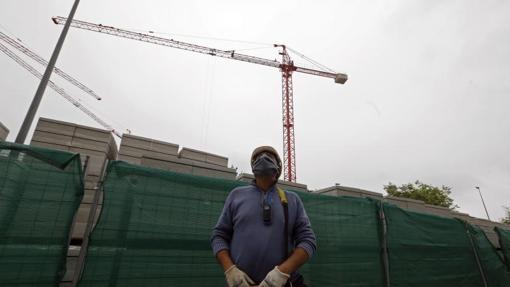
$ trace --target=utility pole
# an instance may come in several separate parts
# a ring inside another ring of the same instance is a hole
[[[20,129],[15,140],[16,143],[20,144],[24,143],[29,130],[31,126],[41,101],[47,85],[54,68],[56,62],[59,54],[62,47],[71,23],[71,20],[65,24],[45,71],[27,113]],[[73,19],[75,13],[79,4],[79,0],[75,0],[69,15],[69,19]]]
[[[483,199],[481,192],[480,187],[476,186],[475,188],[477,189],[481,198],[481,200],[483,204],[488,220],[491,220],[489,216],[489,214]]]

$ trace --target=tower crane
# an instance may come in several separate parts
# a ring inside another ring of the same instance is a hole
[[[275,44],[274,47],[280,48],[281,61],[267,59],[259,57],[237,53],[233,50],[222,50],[175,40],[138,32],[78,20],[72,20],[71,26],[77,28],[111,35],[124,38],[145,42],[219,57],[251,63],[267,66],[280,69],[282,76],[282,84],[283,136],[284,179],[295,183],[296,179],[295,148],[293,94],[292,74],[295,72],[334,79],[334,83],[344,84],[348,78],[346,74],[327,71],[296,66],[288,53],[288,49],[285,45]],[[67,18],[58,16],[52,18],[53,23],[63,25],[67,22]]]
[[[42,65],[47,67],[48,62],[44,59],[23,45],[18,41],[0,31],[0,39],[11,46]],[[63,71],[57,67],[55,67],[54,70],[55,73],[74,85],[93,97],[98,100],[101,100],[101,97],[97,95],[94,91],[89,88],[81,83],[77,80]]]
[[[86,107],[77,100],[65,92],[65,90],[54,83],[54,82],[49,79],[48,86],[54,90],[72,104],[90,117],[99,124],[113,133],[120,138],[123,136],[111,126],[104,121],[92,112]],[[40,79],[42,78],[42,74],[29,64],[22,59],[7,47],[0,42],[0,51],[1,51],[21,66],[30,72],[31,74]]]

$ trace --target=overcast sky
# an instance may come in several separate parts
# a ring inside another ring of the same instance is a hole
[[[314,189],[340,184],[380,192],[389,181],[400,184],[419,179],[427,183],[453,187],[452,196],[462,211],[478,217],[486,217],[474,186],[480,186],[493,219],[503,217],[502,205],[510,205],[510,17],[510,1],[430,1],[166,1],[87,0],[80,3],[75,19],[141,31],[158,31],[161,36],[279,60],[278,50],[268,47],[272,43],[283,43],[336,71],[346,73],[350,76],[346,85],[337,85],[330,79],[294,73],[295,125],[298,181]],[[130,129],[135,134],[227,156],[231,164],[246,172],[250,171],[248,159],[253,147],[267,143],[282,151],[281,96],[281,75],[277,69],[203,55],[81,30],[71,29],[56,65],[102,95],[103,100],[98,102],[56,76],[51,78],[117,129]],[[52,23],[51,16],[68,16],[72,0],[1,0],[0,5],[0,30],[19,38],[34,51],[48,60],[62,28]],[[0,52],[0,121],[12,130],[8,140],[14,140],[39,81]],[[37,115],[99,127],[95,122],[48,88]],[[308,64],[301,57],[292,55],[297,64]],[[237,40],[233,41],[207,39],[206,37]]]

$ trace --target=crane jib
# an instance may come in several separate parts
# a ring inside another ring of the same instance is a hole
[[[272,60],[254,56],[243,54],[230,50],[222,50],[184,42],[166,38],[159,37],[152,35],[122,29],[100,24],[96,24],[79,20],[73,20],[71,24],[72,27],[116,36],[145,42],[194,52],[230,59],[251,63],[277,68],[281,68],[282,63],[276,60]],[[344,84],[348,77],[344,74],[327,71],[294,66],[293,71],[312,75],[335,79],[335,82]],[[68,18],[57,16],[52,18],[52,19],[55,24],[64,25]],[[336,79],[338,78],[342,79],[339,81]]]
[[[281,69],[282,79],[283,139],[284,152],[283,155],[284,170],[285,180],[295,182],[296,178],[295,144],[294,125],[293,88],[292,73],[297,72],[306,74],[334,79],[335,83],[344,84],[348,78],[346,74],[336,73],[326,68],[327,70],[312,69],[303,67],[295,66],[288,53],[285,45],[273,45],[282,49],[280,53],[282,57],[282,61],[272,60],[249,55],[236,53],[231,50],[227,51],[174,40],[137,32],[87,22],[78,20],[73,20],[70,25],[76,28],[108,34],[120,37],[174,48],[230,59],[262,65]],[[63,17],[54,17],[53,20],[56,24],[64,24],[68,20]]]

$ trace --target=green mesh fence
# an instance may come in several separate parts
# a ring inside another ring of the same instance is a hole
[[[246,183],[179,174],[136,166],[121,162],[114,162],[110,165],[104,185],[104,202],[99,222],[91,236],[86,263],[80,286],[139,286],[146,284],[153,286],[224,286],[224,276],[212,253],[209,241],[212,229],[218,219],[228,192],[235,187]],[[377,222],[377,202],[360,199],[339,199],[334,197],[300,194],[303,200],[318,238],[319,250],[312,262],[302,269],[307,280],[315,286],[336,286],[340,283],[344,286],[376,286],[382,283],[382,278]]]
[[[495,230],[498,235],[500,245],[504,260],[507,266],[507,268],[510,272],[510,226],[508,230],[506,230],[495,226]]]
[[[65,270],[65,260],[71,223],[82,197],[83,189],[81,166],[79,156],[65,152],[0,142],[0,286],[57,286]]]
[[[464,287],[478,287],[483,286],[482,280],[473,251],[473,247],[466,232],[464,223],[457,220],[431,215],[405,211],[395,206],[385,204],[384,209],[387,220],[388,230],[388,245],[391,286],[451,287],[455,286]]]
[[[212,229],[222,209],[224,201],[229,191],[242,183],[237,182],[185,175],[145,168],[121,162],[111,162],[103,188],[104,200],[99,222],[95,228],[90,238],[86,263],[80,286],[224,286],[223,275],[212,253],[209,241]]]
[[[506,267],[500,256],[497,254],[497,250],[491,243],[488,239],[485,233],[479,227],[468,225],[467,227],[474,241],[475,245],[477,249],[477,253],[483,269],[486,279],[488,286],[493,287],[506,287],[510,286],[510,273],[507,272]]]
[[[302,267],[301,270],[308,284],[312,286],[383,286],[384,279],[381,255],[379,231],[378,201],[367,199],[346,197],[342,198],[322,195],[299,193],[311,221],[313,229],[316,235],[318,248],[317,252],[310,262]]]
[[[223,274],[212,253],[209,241],[212,229],[217,220],[228,192],[235,187],[246,183],[180,174],[133,165],[122,162],[111,162],[103,187],[104,201],[99,221],[91,236],[84,271],[79,286],[224,286]],[[496,261],[496,253],[482,233],[458,220],[404,211],[397,207],[386,204],[384,208],[387,224],[387,244],[389,255],[389,278],[392,286],[475,287],[484,287],[480,267],[488,278],[487,287],[506,286],[506,273],[502,273],[501,264]],[[369,199],[342,197],[333,197],[322,195],[299,193],[309,216],[318,241],[317,253],[310,262],[300,269],[310,287],[349,286],[387,286],[381,246],[383,234],[379,218],[380,202]],[[475,249],[480,258],[480,266],[476,262]]]

